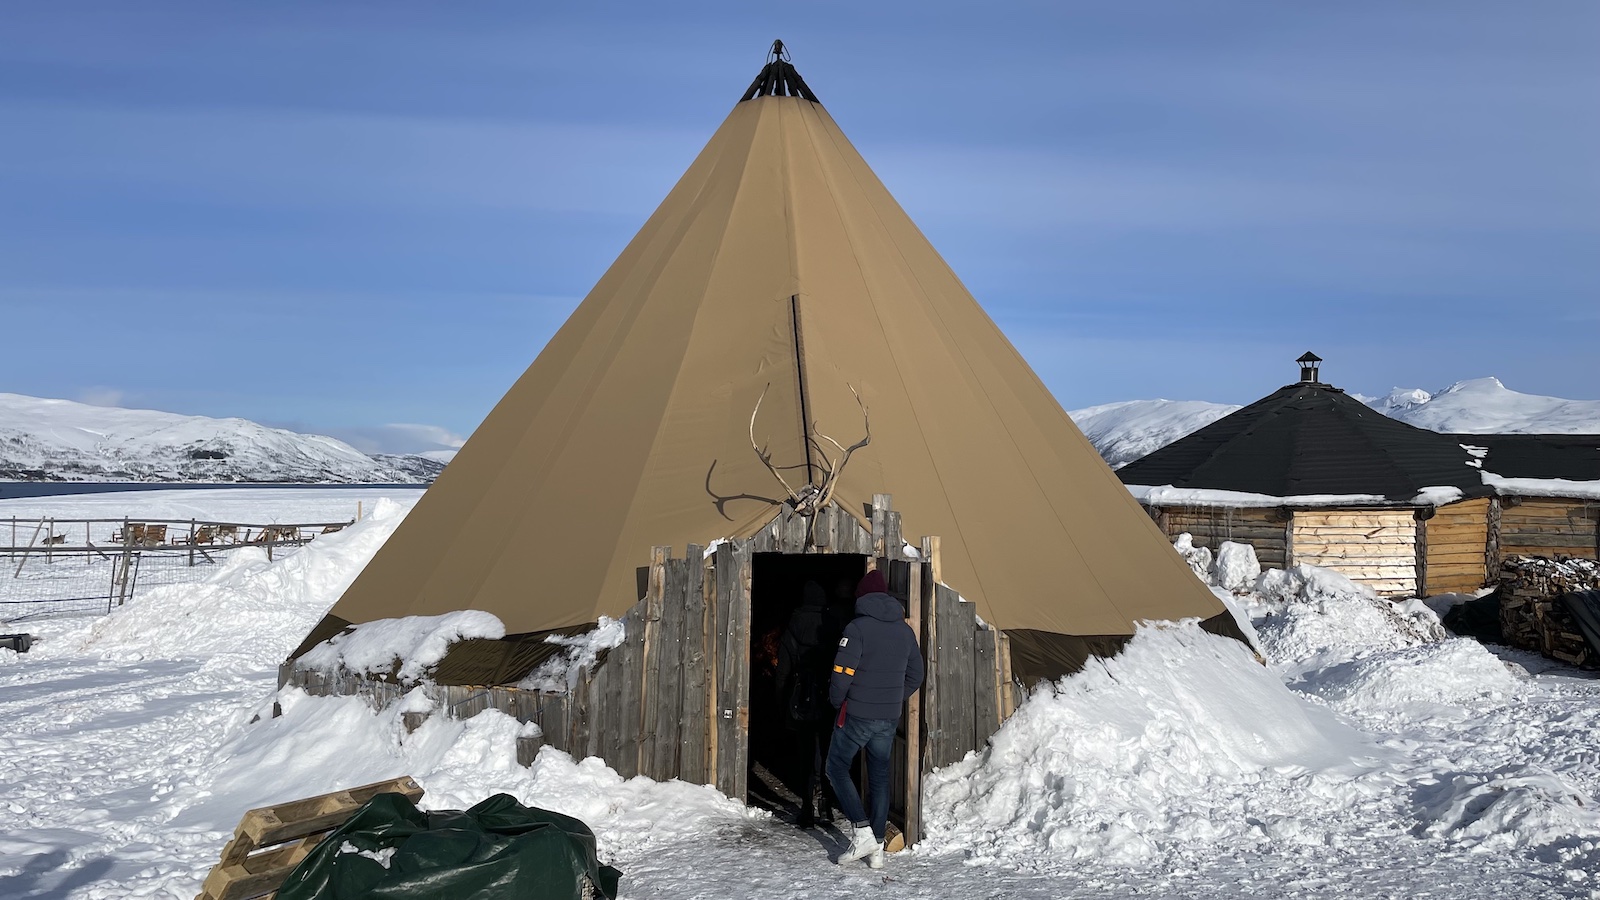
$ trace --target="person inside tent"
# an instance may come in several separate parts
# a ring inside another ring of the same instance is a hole
[[[826,769],[841,811],[853,824],[852,843],[838,859],[839,864],[865,858],[871,868],[882,868],[889,801],[889,768],[893,741],[904,704],[922,684],[924,669],[920,648],[899,600],[889,593],[884,576],[876,570],[868,572],[856,588],[856,617],[844,628],[835,657],[829,699],[838,712],[832,734]],[[861,748],[866,750],[871,812],[863,809],[861,798],[849,775],[852,762]]]
[[[829,611],[825,590],[814,581],[806,581],[802,591],[802,604],[793,611],[783,631],[777,650],[777,672],[778,700],[792,753],[788,784],[801,800],[796,823],[801,828],[810,828],[819,816],[814,803],[819,786],[825,787],[820,805],[822,820],[831,821],[831,794],[820,777],[829,742],[832,724],[828,696],[831,655],[840,635],[842,622]]]

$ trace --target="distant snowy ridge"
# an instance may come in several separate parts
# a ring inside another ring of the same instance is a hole
[[[158,411],[100,407],[76,402],[0,393],[0,481],[72,481],[330,483],[414,483],[431,480],[443,466],[439,460],[408,456],[375,459],[334,438],[271,428],[244,419],[191,416]]]
[[[1494,376],[1458,382],[1436,392],[1412,388],[1395,388],[1385,397],[1352,396],[1383,414],[1415,426],[1445,433],[1486,434],[1600,434],[1600,400],[1572,400],[1521,393],[1508,389]],[[1199,401],[1133,400],[1106,404],[1070,411],[1069,415],[1113,469],[1120,467],[1173,442],[1237,410],[1240,406]]]
[[[1573,400],[1522,393],[1506,388],[1500,380],[1491,376],[1457,382],[1433,394],[1421,389],[1396,388],[1383,398],[1356,397],[1382,413],[1415,426],[1446,433],[1487,434],[1600,434],[1600,400]]]
[[[1203,401],[1176,401],[1158,399],[1115,402],[1071,411],[1069,415],[1106,461],[1114,468],[1118,468],[1179,439],[1241,408],[1236,405],[1212,403]]]

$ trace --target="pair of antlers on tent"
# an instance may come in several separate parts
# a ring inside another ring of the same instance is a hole
[[[760,407],[770,386],[770,382],[760,396],[750,419],[749,433],[752,448],[765,466],[777,479],[788,494],[796,513],[809,517],[825,507],[831,499],[839,477],[852,454],[871,443],[870,420],[866,405],[853,386],[848,385],[863,413],[865,436],[859,441],[847,447],[837,440],[821,432],[814,421],[805,439],[821,459],[823,477],[820,485],[808,482],[798,492],[791,486],[773,463],[771,450],[757,444],[754,429]],[[840,454],[836,460],[830,460],[822,441],[832,445]]]

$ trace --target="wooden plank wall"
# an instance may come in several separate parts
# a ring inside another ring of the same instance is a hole
[[[1296,564],[1308,564],[1332,569],[1384,596],[1407,596],[1417,591],[1417,521],[1412,510],[1369,510],[1299,510],[1294,512],[1291,524],[1291,553]]]
[[[982,749],[1010,712],[1009,695],[1009,643],[1003,633],[978,619],[972,604],[962,600],[952,588],[933,581],[932,602],[926,604],[927,687],[923,698],[925,771],[958,761],[970,751]]]
[[[1597,559],[1597,520],[1600,516],[1600,505],[1595,502],[1560,498],[1531,498],[1509,497],[1501,499],[1498,549],[1500,558],[1504,559],[1519,555],[1540,556],[1562,556],[1591,559]]]
[[[1426,575],[1420,590],[1426,595],[1473,592],[1487,584],[1486,552],[1488,533],[1489,498],[1477,498],[1438,507],[1433,517],[1426,521]]]
[[[1284,567],[1287,560],[1287,514],[1277,508],[1253,509],[1189,506],[1185,507],[1162,507],[1152,510],[1153,516],[1170,540],[1185,532],[1191,534],[1195,545],[1206,547],[1214,551],[1226,540],[1252,545],[1263,567]]]

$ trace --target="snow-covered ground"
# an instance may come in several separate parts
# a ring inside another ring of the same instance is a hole
[[[399,724],[400,706],[375,713],[356,700],[275,691],[275,667],[406,514],[411,499],[367,505],[367,519],[275,562],[241,557],[206,583],[155,590],[111,616],[30,623],[40,642],[25,656],[0,650],[0,897],[191,897],[245,808],[412,773],[427,790],[424,807],[461,808],[497,791],[583,818],[596,830],[602,857],[624,870],[624,897],[974,897],[1600,897],[1600,683],[1585,674],[1445,636],[1426,607],[1382,602],[1339,576],[1309,567],[1263,573],[1242,548],[1185,553],[1252,626],[1265,666],[1244,646],[1184,624],[1145,627],[1123,654],[1035,692],[987,749],[928,777],[926,842],[880,871],[830,865],[836,832],[801,832],[699,786],[621,779],[603,766],[546,749],[530,769],[515,766],[516,722],[495,712],[460,723],[434,717],[409,736]],[[268,715],[276,695],[284,715]]]
[[[389,456],[377,460],[334,438],[271,428],[240,418],[219,419],[149,410],[103,407],[69,401],[0,393],[0,480],[187,482],[412,483],[431,480],[448,460],[424,456]]]

